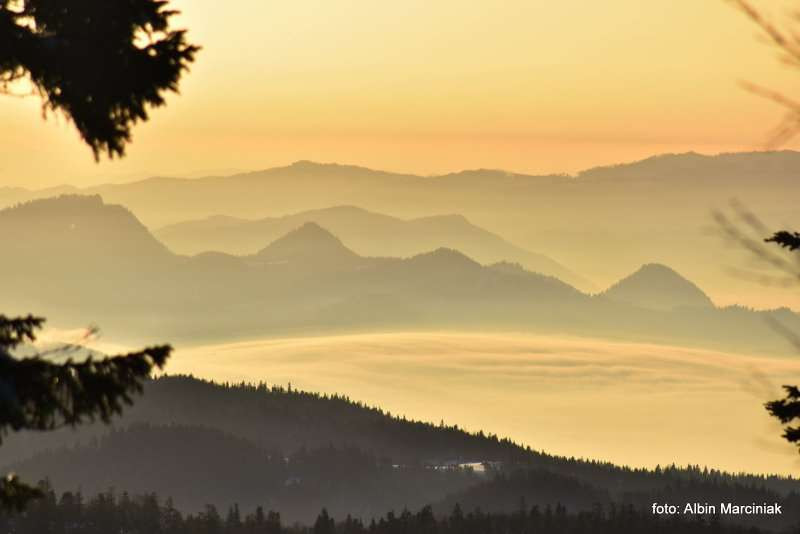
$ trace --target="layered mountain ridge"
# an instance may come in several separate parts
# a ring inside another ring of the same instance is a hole
[[[725,304],[742,303],[759,307],[786,305],[800,310],[800,294],[726,275],[749,260],[746,252],[721,238],[711,213],[728,209],[729,199],[737,199],[769,229],[778,230],[795,218],[796,207],[787,192],[796,187],[796,177],[800,172],[800,157],[797,152],[785,151],[711,155],[667,154],[631,163],[590,169],[576,175],[532,176],[493,170],[478,170],[439,176],[419,176],[373,170],[355,166],[306,162],[249,173],[193,179],[157,178],[122,184],[107,184],[79,189],[67,187],[35,191],[5,190],[0,193],[0,206],[68,192],[101,195],[108,202],[128,206],[150,229],[225,213],[250,220],[349,205],[407,220],[456,210],[473,224],[504,238],[523,250],[543,251],[593,282],[597,288],[609,286],[633,266],[654,262],[669,265],[693,280]],[[366,250],[353,234],[318,220],[357,252],[367,256],[408,256],[409,250]],[[430,243],[428,248],[454,246],[485,264],[509,259],[539,272],[544,270],[519,258],[482,256],[458,243]],[[293,224],[252,247],[245,241],[235,246],[247,248],[223,251],[249,255],[300,224]]]
[[[212,250],[242,255],[250,254],[263,247],[265,239],[276,239],[298,227],[310,222],[323,226],[364,256],[408,257],[441,247],[454,248],[483,263],[490,263],[507,260],[521,264],[532,271],[557,277],[583,290],[596,290],[593,283],[547,256],[517,247],[498,236],[472,224],[463,215],[455,214],[428,216],[411,219],[402,219],[372,212],[353,206],[337,206],[329,208],[302,212],[282,217],[251,220],[217,215],[202,219],[174,224],[155,231],[155,235],[172,249],[183,254],[194,254],[208,250]]]
[[[407,258],[369,257],[358,255],[316,222],[301,225],[249,257],[210,252],[190,257],[175,255],[154,239],[127,209],[103,203],[99,198],[64,197],[37,201],[0,212],[0,235],[8,236],[6,251],[13,260],[0,264],[0,282],[9,313],[39,313],[64,326],[79,327],[102,320],[105,331],[136,340],[218,341],[248,337],[355,331],[426,329],[568,332],[581,335],[661,341],[743,351],[759,350],[787,352],[792,346],[773,334],[765,319],[774,316],[791,328],[799,321],[795,313],[717,308],[705,301],[694,285],[668,269],[649,267],[601,295],[588,295],[557,279],[506,264],[484,266],[455,249],[443,247]],[[683,301],[666,302],[673,287],[682,288]],[[666,285],[636,283],[642,278],[671,281]],[[645,277],[654,270],[670,276]]]

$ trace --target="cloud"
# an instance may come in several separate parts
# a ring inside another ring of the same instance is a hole
[[[786,473],[795,472],[795,450],[780,439],[780,431],[763,409],[763,402],[780,395],[777,384],[800,382],[800,359],[746,356],[690,348],[564,337],[446,332],[415,332],[258,340],[178,350],[166,369],[171,373],[189,373],[218,380],[266,381],[320,392],[339,393],[412,418],[435,422],[442,419],[469,429],[492,432],[549,452],[602,459],[633,465],[697,463],[726,469]]]

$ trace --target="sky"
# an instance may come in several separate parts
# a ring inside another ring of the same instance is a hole
[[[41,187],[65,183],[80,185],[126,181],[156,175],[192,176],[261,169],[302,159],[355,164],[395,171],[434,174],[473,168],[498,168],[527,173],[573,172],[592,166],[640,159],[656,153],[694,151],[706,153],[759,149],[782,114],[779,108],[740,89],[739,80],[749,80],[792,94],[798,92],[799,74],[779,64],[777,52],[760,39],[758,29],[726,0],[607,0],[599,3],[586,0],[507,0],[501,3],[473,0],[374,2],[363,0],[297,0],[292,2],[242,0],[226,5],[210,0],[172,0],[183,13],[177,21],[203,49],[181,86],[181,95],[168,97],[168,106],[154,111],[150,122],[137,126],[126,159],[98,164],[64,118],[51,116],[43,122],[38,99],[0,98],[0,185]],[[778,20],[785,19],[787,3],[777,0],[761,3]]]

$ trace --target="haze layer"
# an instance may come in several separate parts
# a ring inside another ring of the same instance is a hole
[[[797,470],[796,452],[780,439],[780,429],[771,422],[761,403],[777,396],[777,385],[800,379],[800,363],[791,359],[769,359],[674,347],[619,343],[573,338],[445,333],[410,333],[264,340],[178,350],[167,371],[231,381],[266,381],[314,391],[339,392],[412,418],[458,424],[470,430],[487,429],[535,448],[566,455],[585,456],[630,465],[700,464],[736,471],[791,473]]]

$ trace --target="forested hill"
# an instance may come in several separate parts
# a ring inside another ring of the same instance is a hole
[[[145,394],[123,418],[115,422],[116,432],[103,438],[108,429],[98,426],[45,434],[11,435],[3,445],[4,466],[30,479],[50,477],[59,490],[82,488],[90,494],[110,487],[135,492],[157,491],[192,511],[208,502],[219,504],[278,504],[289,517],[306,519],[323,505],[344,513],[380,514],[392,508],[441,502],[441,510],[458,501],[480,504],[484,510],[506,510],[523,496],[531,503],[552,503],[557,496],[573,510],[587,509],[594,502],[630,502],[642,506],[656,498],[677,499],[683,491],[703,499],[735,501],[741,499],[796,501],[800,485],[795,479],[728,474],[696,468],[644,470],[549,455],[482,432],[473,435],[454,426],[409,421],[337,396],[327,396],[262,385],[221,385],[186,377],[163,377],[148,383]],[[489,475],[481,477],[453,466],[478,462],[492,462]],[[510,475],[517,472],[528,473],[521,478]],[[493,479],[504,472],[508,478]],[[117,459],[128,458],[123,466]]]
[[[455,426],[435,425],[406,419],[340,396],[328,396],[276,386],[239,384],[233,385],[215,383],[185,376],[164,376],[147,383],[144,393],[114,426],[122,428],[132,423],[142,422],[155,425],[174,424],[209,427],[249,440],[263,447],[290,451],[303,447],[317,447],[330,445],[353,445],[390,459],[395,463],[414,463],[475,462],[489,460],[522,462],[536,454],[511,442],[492,435],[470,434]],[[9,462],[21,459],[33,452],[89,439],[105,431],[103,426],[80,427],[77,431],[63,430],[46,434],[11,435],[3,444],[3,456]]]

